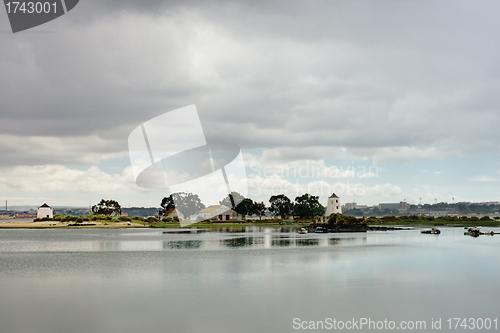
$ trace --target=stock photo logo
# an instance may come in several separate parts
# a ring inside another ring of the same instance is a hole
[[[240,147],[236,144],[224,142],[213,142],[207,143],[197,110],[195,105],[191,105],[168,112],[145,122],[132,131],[128,139],[129,153],[134,177],[137,185],[142,188],[166,191],[171,193],[180,223],[184,226],[217,216],[220,216],[240,203],[242,199],[230,196],[231,192],[237,192],[244,196],[248,195],[248,187],[246,171]],[[218,203],[222,201],[231,202],[230,208]]]
[[[23,31],[43,24],[53,20],[65,14],[74,8],[78,4],[79,0],[64,0],[42,1],[16,1],[4,0],[4,3],[13,33]]]

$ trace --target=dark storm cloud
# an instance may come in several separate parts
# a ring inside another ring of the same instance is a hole
[[[35,136],[48,142],[54,137],[69,138],[76,155],[98,154],[102,151],[86,142],[86,137],[99,137],[106,153],[126,151],[126,139],[131,130],[146,120],[176,108],[196,103],[208,139],[236,142],[244,148],[315,147],[347,147],[356,156],[393,155],[392,148],[410,147],[409,156],[433,159],[445,152],[457,155],[480,151],[496,151],[500,135],[497,130],[499,103],[500,48],[495,43],[500,27],[497,17],[500,5],[494,2],[414,2],[250,1],[110,1],[82,2],[69,14],[37,29],[55,31],[47,34],[2,34],[2,51],[0,55],[0,132],[12,139]],[[94,158],[84,159],[47,152],[31,158],[32,163],[84,163]],[[11,146],[0,145],[0,154],[8,152],[10,163],[26,164]],[[0,26],[8,30],[6,17],[0,17]],[[25,149],[41,149],[28,140]]]

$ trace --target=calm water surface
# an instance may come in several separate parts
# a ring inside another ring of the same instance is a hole
[[[500,235],[475,238],[464,236],[462,228],[442,228],[442,235],[422,235],[418,230],[358,233],[300,235],[290,229],[256,228],[196,231],[136,229],[122,230],[77,229],[68,230],[0,230],[0,333],[118,332],[297,332],[293,325],[294,317],[304,321],[316,321],[330,318],[344,321],[363,317],[378,320],[410,321],[422,320],[427,322],[427,331],[431,331],[431,319],[443,318],[443,331],[448,331],[445,322],[449,317],[500,318],[500,292],[498,286],[500,279]]]

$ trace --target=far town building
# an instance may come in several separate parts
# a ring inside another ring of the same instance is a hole
[[[45,218],[43,217],[49,218],[53,218],[53,208],[44,203],[42,206],[38,207],[37,218]]]
[[[409,210],[410,206],[407,202],[400,202],[398,203],[380,203],[379,206],[380,211],[384,212],[385,210],[392,211],[396,210],[401,211],[405,211]]]
[[[342,207],[343,210],[347,211],[355,209],[357,209],[357,203],[355,202],[351,202],[353,203],[345,203]]]
[[[342,213],[340,202],[340,198],[334,193],[328,198],[326,213],[325,215],[328,216],[335,213]]]

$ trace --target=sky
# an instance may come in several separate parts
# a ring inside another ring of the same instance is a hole
[[[173,110],[196,104],[206,140],[239,144],[248,176],[248,197],[266,203],[271,195],[284,193],[293,199],[306,192],[319,196],[322,203],[333,191],[345,202],[371,205],[383,202],[421,202],[499,201],[500,161],[499,154],[500,130],[500,47],[498,43],[500,3],[493,1],[246,1],[168,1],[82,0],[72,11],[48,23],[13,35],[5,10],[0,12],[0,200],[16,205],[87,206],[103,199],[116,199],[124,206],[157,207],[169,190],[142,189],[135,183],[128,151],[128,135],[142,123]]]

